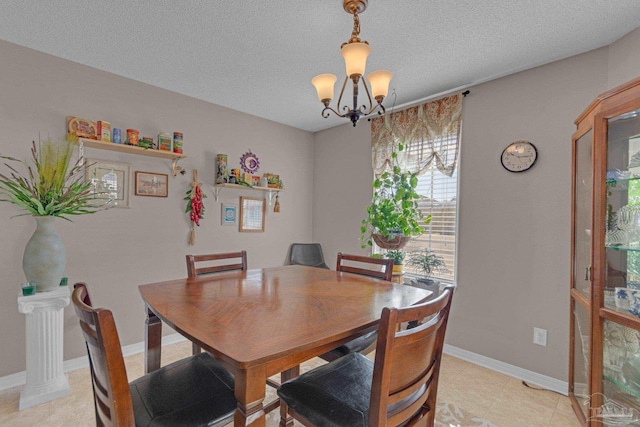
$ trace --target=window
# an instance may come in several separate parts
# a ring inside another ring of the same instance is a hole
[[[456,169],[451,177],[444,174],[435,167],[435,162],[432,162],[426,172],[419,177],[417,192],[423,197],[419,205],[425,217],[431,214],[431,223],[424,225],[424,235],[413,238],[404,249],[405,253],[416,250],[429,250],[444,260],[444,267],[433,272],[431,278],[443,282],[453,283],[455,279],[456,229],[457,219],[457,192],[458,174]],[[409,266],[405,261],[405,275],[422,274],[416,267]],[[447,152],[452,153],[457,143],[456,138],[451,138],[447,143]]]
[[[378,176],[395,165],[409,171],[416,172],[418,176],[418,185],[417,192],[423,197],[419,204],[425,217],[431,216],[431,222],[423,225],[425,231],[421,236],[413,238],[403,250],[406,254],[413,251],[429,251],[442,261],[441,266],[432,270],[430,278],[445,283],[453,283],[455,279],[458,180],[457,164],[460,142],[461,114],[461,93],[388,114],[372,120],[372,149],[374,173]],[[405,259],[405,276],[424,276],[424,270],[408,264],[408,255]],[[398,144],[404,145],[405,149],[395,160],[391,155]]]

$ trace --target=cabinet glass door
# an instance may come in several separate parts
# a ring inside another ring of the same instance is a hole
[[[628,425],[640,425],[640,335],[638,331],[640,325],[640,247],[640,109],[609,119],[607,126],[607,192],[605,244],[606,248],[606,267],[604,293],[604,306],[628,317],[622,324],[612,320],[603,320],[603,370],[602,387],[605,402],[615,403],[630,417]]]
[[[592,172],[593,139],[591,129],[575,142],[575,180],[574,247],[574,280],[573,287],[579,291],[581,295],[589,299],[590,293],[591,234],[592,214],[592,191],[593,185]]]
[[[605,307],[627,313],[634,300],[633,291],[628,292],[623,289],[640,289],[640,119],[637,111],[633,111],[608,120],[607,151],[607,194],[605,244],[606,248],[605,295]]]
[[[575,304],[573,314],[574,332],[572,374],[573,382],[571,385],[572,392],[578,403],[578,407],[582,412],[585,419],[589,416],[587,413],[589,406],[588,402],[590,398],[589,375],[588,377],[589,367],[589,344],[590,340],[589,333],[589,314],[586,309],[579,304]]]

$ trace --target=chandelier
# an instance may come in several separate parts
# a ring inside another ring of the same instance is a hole
[[[319,99],[325,107],[322,111],[322,117],[328,118],[331,112],[342,118],[349,118],[355,127],[358,120],[362,117],[366,117],[377,111],[381,116],[385,111],[382,101],[388,93],[388,86],[393,74],[389,71],[381,70],[372,72],[366,77],[371,87],[370,91],[364,78],[366,63],[370,50],[369,43],[358,38],[360,31],[360,23],[358,15],[366,10],[368,0],[343,0],[343,7],[346,12],[353,15],[353,29],[351,37],[348,42],[342,44],[341,51],[346,67],[346,74],[335,110],[329,106],[334,96],[334,87],[337,77],[332,74],[320,74],[312,79],[312,83],[316,88]],[[353,89],[353,106],[342,105],[342,99],[349,80],[351,80]],[[358,91],[361,82],[368,99],[369,106],[358,104]],[[373,106],[372,96],[378,103]]]

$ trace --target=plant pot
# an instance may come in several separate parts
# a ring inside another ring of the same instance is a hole
[[[371,236],[378,247],[389,250],[404,248],[403,247],[410,241],[411,237],[401,235],[397,235],[391,239],[376,233]]]
[[[34,216],[37,225],[36,229],[26,246],[23,256],[23,268],[27,281],[32,283],[36,283],[36,291],[41,292],[50,291],[58,289],[61,280],[63,276],[66,263],[66,255],[64,246],[54,227],[56,217],[51,216]]]
[[[437,280],[429,279],[425,279],[424,277],[420,277],[416,279],[417,282],[428,286],[438,285],[441,283]]]
[[[404,273],[404,264],[394,264],[393,267],[393,274],[395,275]]]

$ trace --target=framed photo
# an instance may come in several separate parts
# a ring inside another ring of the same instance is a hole
[[[240,197],[240,217],[239,232],[264,232],[265,216],[265,199],[249,197]]]
[[[226,204],[222,203],[221,221],[221,225],[225,225],[230,226],[236,225],[238,223],[237,218],[237,205],[230,204]]]
[[[149,172],[135,171],[135,195],[140,196],[163,197],[168,197],[168,175]]]
[[[256,186],[260,187],[260,176],[252,175],[251,185],[255,187]]]
[[[112,199],[114,207],[126,208],[130,208],[130,199],[129,195],[130,187],[131,165],[124,163],[109,162],[93,159],[85,159],[85,179],[91,182],[93,187],[93,191],[96,198],[103,199]]]

